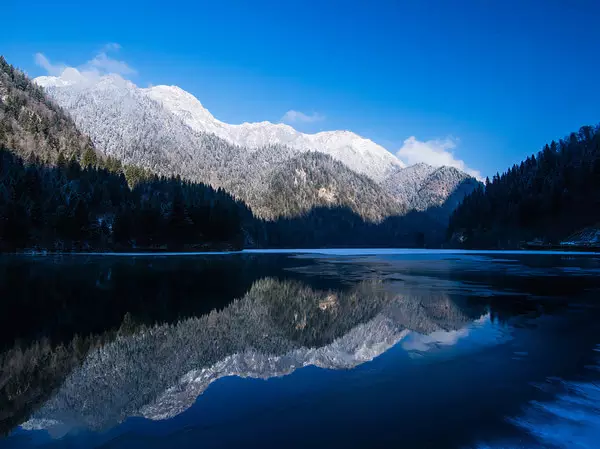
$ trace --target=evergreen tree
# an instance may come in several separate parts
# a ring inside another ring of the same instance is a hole
[[[545,145],[539,153],[529,157],[519,165],[515,165],[501,175],[496,174],[491,182],[487,181],[485,188],[478,189],[466,197],[452,215],[447,237],[462,235],[466,245],[476,247],[514,247],[527,240],[540,239],[549,242],[557,242],[577,230],[600,222],[600,127],[583,126],[578,133],[572,133],[565,139]]]

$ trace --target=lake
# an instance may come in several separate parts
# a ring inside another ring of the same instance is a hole
[[[0,448],[40,447],[75,448],[369,447],[436,448],[600,448],[600,256],[592,254],[505,252],[366,250],[290,251],[246,252],[241,254],[0,256]]]

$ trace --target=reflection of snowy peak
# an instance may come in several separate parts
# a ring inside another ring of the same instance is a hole
[[[162,419],[174,416],[189,408],[210,383],[222,377],[231,375],[261,378],[286,375],[303,366],[314,365],[331,369],[349,369],[375,358],[404,338],[410,330],[422,333],[443,332],[464,327],[470,319],[447,297],[402,296],[386,291],[379,282],[363,282],[348,292],[316,291],[295,282],[264,279],[257,282],[246,295],[221,311],[182,321],[174,325],[164,325],[142,330],[130,336],[122,336],[89,354],[81,367],[73,371],[56,394],[33,418],[77,423],[86,427],[103,428],[121,421],[130,416],[143,416],[153,419]]]
[[[409,331],[401,328],[383,315],[377,315],[374,319],[358,326],[345,335],[335,340],[331,344],[317,348],[301,347],[280,355],[270,355],[251,350],[231,355],[209,367],[192,370],[183,376],[173,387],[169,388],[153,402],[141,408],[139,414],[149,419],[165,419],[173,417],[189,408],[211,383],[223,377],[234,376],[266,379],[290,374],[297,369],[311,365],[327,369],[350,369],[372,360],[386,351],[400,341]]]

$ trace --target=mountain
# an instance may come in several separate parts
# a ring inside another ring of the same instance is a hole
[[[383,186],[388,193],[407,209],[422,211],[432,207],[440,207],[453,195],[449,202],[444,206],[451,213],[465,195],[474,189],[478,184],[474,178],[453,167],[442,167],[438,168],[422,163],[409,167],[384,148],[371,141],[348,131],[332,131],[309,134],[300,133],[289,125],[266,122],[231,125],[218,120],[206,109],[196,97],[176,86],[161,85],[142,90],[184,121],[188,126],[197,131],[216,135],[233,144],[248,148],[258,148],[270,145],[284,145],[303,152],[314,151],[329,155],[357,173],[364,174]]]
[[[90,83],[74,69],[68,69],[62,78],[44,77],[35,80],[60,104],[71,113],[79,128],[90,135],[95,145],[107,154],[130,164],[138,165],[163,175],[178,174],[192,180],[206,182],[215,187],[223,188],[246,202],[259,217],[270,219],[300,213],[319,206],[345,205],[365,219],[375,221],[402,210],[401,206],[374,181],[353,171],[345,164],[337,163],[327,154],[298,150],[286,145],[268,144],[255,148],[240,147],[216,135],[195,130],[149,95],[147,89],[140,89],[130,82],[114,75],[105,76]],[[322,180],[315,183],[305,183],[301,179]],[[332,197],[329,189],[333,186],[336,190]],[[333,176],[324,179],[325,172]]]
[[[136,167],[123,166],[120,161],[96,151],[89,137],[80,131],[69,115],[51,100],[41,88],[0,57],[0,252],[36,249],[64,251],[75,250],[119,250],[148,247],[169,247],[205,249],[242,248],[245,238],[257,224],[247,206],[224,191],[199,183],[184,182],[176,178],[158,177]]]
[[[196,97],[176,86],[166,86],[162,85],[141,90],[154,99],[196,131],[214,134],[235,145],[248,148],[256,148],[276,144],[285,145],[301,152],[315,151],[327,154],[340,161],[356,172],[367,175],[376,181],[380,181],[397,168],[404,167],[403,163],[382,147],[349,131],[331,131],[314,134],[304,134],[285,124],[274,124],[269,122],[245,123],[238,125],[228,124],[215,119]]]
[[[97,148],[127,163],[138,165],[164,175],[178,174],[186,178],[223,188],[247,203],[258,217],[271,220],[281,217],[290,217],[321,206],[347,207],[365,220],[380,221],[387,216],[414,209],[421,210],[436,206],[453,193],[457,185],[455,171],[440,171],[437,176],[448,175],[430,188],[421,188],[421,182],[407,187],[400,185],[411,178],[412,168],[405,169],[403,163],[382,147],[351,132],[343,131],[303,134],[286,125],[266,122],[231,125],[218,120],[192,95],[175,86],[159,86],[143,89],[116,75],[109,75],[90,80],[71,67],[59,77],[42,77],[35,79],[58,103],[71,113],[80,129],[90,135]],[[422,170],[434,172],[435,168],[422,164]]]
[[[242,147],[250,150],[272,145],[285,145],[299,152],[317,151],[330,155],[355,171],[365,174],[379,181],[396,168],[404,166],[401,162],[382,147],[369,140],[347,131],[325,132],[311,135],[301,133],[284,124],[273,124],[268,122],[231,125],[218,121],[201,104],[195,97],[179,88],[172,86],[158,86],[146,89],[142,89],[116,75],[109,75],[90,81],[74,69],[67,69],[61,77],[38,77],[35,81],[68,110],[72,113],[79,126],[87,130],[91,122],[107,117],[105,113],[95,117],[87,108],[86,100],[95,99],[97,109],[108,103],[105,107],[131,109],[135,104],[136,111],[126,111],[132,114],[138,112],[147,120],[155,120],[160,116],[165,123],[164,127],[174,134],[173,139],[180,145],[179,139],[190,133],[180,130],[183,123],[198,135],[211,134],[221,138],[232,146]],[[107,120],[101,129],[90,135],[109,154],[116,152],[115,143],[116,136],[109,132],[115,121]],[[122,130],[124,141],[139,144],[132,138],[140,136],[135,131],[124,126]],[[163,107],[161,114],[159,106],[150,104],[146,99],[151,99]],[[160,136],[160,130],[155,130],[152,137]],[[144,127],[147,122],[137,123],[136,127]],[[176,125],[172,116],[179,118]],[[123,148],[122,152],[126,155],[128,148]],[[166,155],[170,152],[170,148],[165,148]],[[157,145],[167,143],[157,141]]]
[[[467,196],[451,217],[448,234],[453,245],[480,248],[512,248],[520,246],[524,242],[533,240],[541,244],[558,244],[562,241],[568,242],[571,233],[600,223],[600,125],[594,127],[586,126],[564,138],[545,145],[541,152],[512,167],[501,175],[494,176],[491,182],[487,180],[485,188],[481,186]],[[590,234],[590,230],[583,230],[581,236]]]
[[[479,181],[467,174],[453,167],[446,166],[434,167],[427,164],[420,163],[403,169],[397,170],[383,180],[382,185],[398,202],[406,205],[407,209],[421,212],[425,212],[441,223],[446,226],[450,216],[463,199],[480,185]]]
[[[179,117],[194,130],[216,135],[231,143],[242,147],[253,148],[282,144],[300,151],[314,151],[330,155],[357,173],[364,174],[383,186],[388,193],[407,209],[422,211],[434,207],[440,207],[445,203],[443,216],[447,218],[464,196],[472,191],[479,184],[474,178],[453,167],[435,167],[422,163],[409,167],[382,147],[349,131],[333,131],[310,134],[300,133],[289,125],[266,122],[232,125],[217,120],[201,103],[196,97],[176,86],[167,86],[161,85],[142,90],[149,96],[159,102],[167,109]]]

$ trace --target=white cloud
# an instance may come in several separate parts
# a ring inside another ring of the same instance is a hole
[[[288,110],[281,119],[281,122],[290,123],[312,123],[321,121],[325,120],[325,116],[319,113],[306,114],[302,112],[293,110]]]
[[[54,65],[49,60],[44,54],[38,52],[34,56],[36,64],[41,67],[47,71],[49,75],[55,76],[59,76],[65,70],[66,66],[62,64],[58,64]]]
[[[96,69],[102,73],[113,73],[121,75],[127,75],[134,74],[137,72],[132,68],[125,62],[114,59],[108,56],[106,52],[99,52],[92,60],[88,61],[87,65]]]
[[[450,137],[443,139],[439,139],[424,141],[417,140],[415,136],[411,136],[404,141],[402,146],[396,154],[396,156],[408,165],[412,165],[418,163],[426,163],[433,166],[451,166],[461,170],[480,180],[482,179],[481,173],[477,170],[472,169],[467,166],[463,160],[456,159],[452,151],[457,147],[457,140]]]
[[[93,78],[107,74],[131,75],[137,72],[124,61],[115,59],[108,54],[119,51],[121,47],[118,43],[108,43],[102,47],[102,50],[96,54],[93,58],[83,65],[76,67],[70,67],[64,64],[52,64],[44,54],[40,53],[35,54],[35,63],[46,70],[49,75],[56,76],[61,76],[68,68],[72,72],[77,72],[81,75],[87,78]]]

